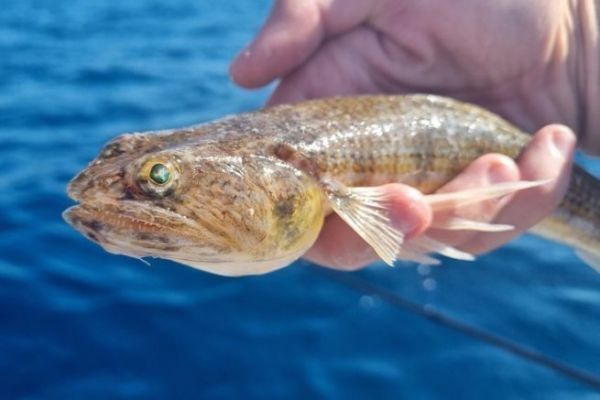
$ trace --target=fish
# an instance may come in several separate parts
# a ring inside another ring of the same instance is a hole
[[[124,134],[107,143],[98,156],[69,183],[67,193],[77,204],[63,212],[64,219],[77,230],[109,252],[139,258],[150,257],[163,258],[219,275],[234,276],[263,274],[286,266],[302,256],[315,243],[327,215],[336,213],[367,242],[385,263],[393,266],[399,259],[428,264],[440,263],[435,254],[465,260],[474,260],[472,255],[423,234],[409,240],[390,223],[389,200],[379,186],[391,182],[405,183],[421,191],[435,214],[545,184],[541,181],[517,181],[448,193],[435,193],[477,158],[486,153],[501,153],[516,160],[532,138],[500,116],[475,105],[436,95],[414,94],[409,95],[368,95],[324,98],[274,106],[180,129]],[[574,165],[568,190],[556,212],[534,227],[534,233],[572,246],[588,264],[600,269],[600,183],[594,176]],[[497,232],[513,227],[453,217],[436,223],[437,229]]]

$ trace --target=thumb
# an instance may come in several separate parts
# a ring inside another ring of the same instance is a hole
[[[278,0],[271,14],[254,41],[235,58],[230,67],[230,74],[232,78],[238,85],[249,88],[262,86],[277,78],[287,75],[310,57],[326,38],[346,31],[360,24],[369,16],[373,2],[361,0]]]

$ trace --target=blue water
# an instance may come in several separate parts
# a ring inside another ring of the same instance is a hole
[[[26,0],[3,2],[0,14],[0,379],[0,399],[245,398],[490,398],[599,399],[593,388],[407,311],[396,309],[378,297],[351,289],[303,262],[266,276],[237,279],[222,278],[164,261],[153,261],[151,268],[133,259],[110,255],[69,228],[61,219],[60,212],[71,204],[64,192],[66,182],[94,156],[102,144],[120,132],[177,127],[261,106],[269,91],[244,92],[233,85],[226,74],[229,59],[248,41],[268,12],[269,1],[150,0],[104,1]],[[580,262],[569,249],[527,236],[472,264],[449,261],[428,273],[413,267],[390,269],[379,264],[355,274],[411,300],[544,353],[578,368],[600,375],[600,276]],[[598,172],[598,162],[582,160]]]

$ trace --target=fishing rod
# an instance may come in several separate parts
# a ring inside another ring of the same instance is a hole
[[[600,390],[600,376],[590,372],[568,364],[547,355],[506,338],[476,327],[457,319],[448,316],[430,307],[407,299],[390,290],[378,286],[365,279],[354,274],[337,272],[320,267],[310,266],[309,270],[327,277],[339,283],[360,293],[379,297],[383,301],[397,308],[425,317],[433,322],[464,334],[482,342],[511,353],[523,359],[548,368],[562,375]]]

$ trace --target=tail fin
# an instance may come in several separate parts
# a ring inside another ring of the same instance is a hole
[[[600,180],[578,166],[574,166],[569,187],[563,200],[555,213],[542,221],[536,226],[531,229],[532,233],[573,247],[580,258],[597,271],[600,272]]]

